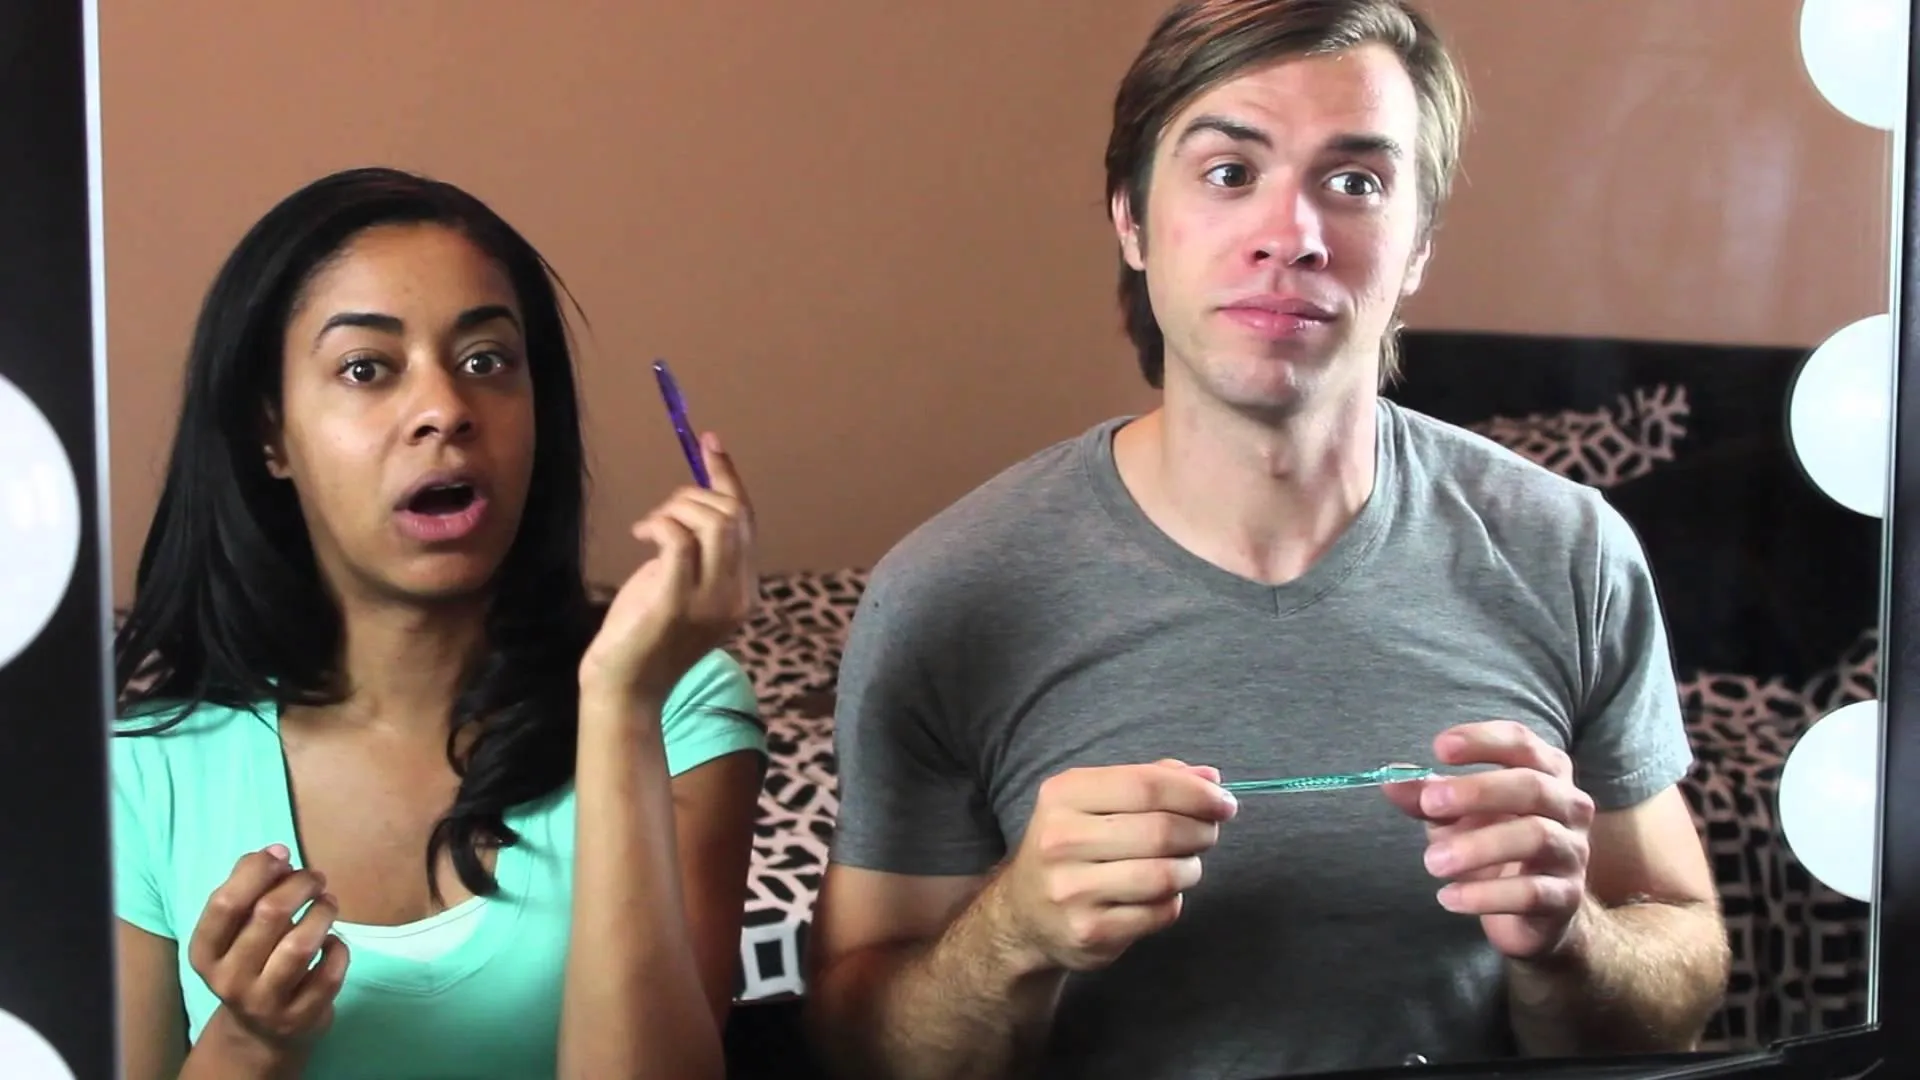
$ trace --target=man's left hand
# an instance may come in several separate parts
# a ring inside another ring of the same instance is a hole
[[[1457,726],[1438,735],[1433,746],[1437,761],[1450,766],[1493,765],[1493,770],[1386,785],[1386,796],[1405,813],[1427,824],[1426,868],[1449,883],[1439,891],[1439,902],[1450,911],[1478,916],[1489,941],[1501,953],[1515,960],[1542,960],[1577,949],[1590,912],[1586,881],[1589,851],[1588,830],[1596,813],[1592,798],[1573,784],[1571,759],[1521,723],[1498,721]]]

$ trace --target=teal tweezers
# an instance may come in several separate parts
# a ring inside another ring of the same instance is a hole
[[[1433,775],[1433,769],[1413,766],[1387,766],[1363,772],[1275,779],[1240,780],[1221,784],[1226,791],[1238,794],[1253,793],[1279,793],[1335,790],[1376,786],[1422,779]]]

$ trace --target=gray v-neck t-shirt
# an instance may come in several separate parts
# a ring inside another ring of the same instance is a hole
[[[1125,418],[1107,421],[1012,466],[915,530],[876,566],[853,623],[839,678],[835,743],[840,775],[836,862],[907,875],[981,875],[1017,848],[1042,780],[1067,768],[1173,759],[1219,766],[1226,779],[1357,771],[1396,761],[1430,764],[1433,737],[1457,723],[1518,719],[1573,756],[1577,780],[1603,810],[1633,806],[1679,781],[1692,765],[1668,645],[1650,572],[1635,533],[1598,491],[1559,476],[1484,438],[1383,400],[1379,404],[1376,487],[1356,519],[1304,576],[1276,587],[1238,577],[1189,553],[1149,522],[1118,477],[1111,441]],[[1134,944],[1108,969],[1070,977],[1053,1022],[1046,1077],[1233,1078],[1400,1064],[1414,1053],[1436,1063],[1512,1055],[1502,964],[1474,918],[1447,913],[1423,864],[1424,832],[1374,789],[1242,798],[1174,925]]]

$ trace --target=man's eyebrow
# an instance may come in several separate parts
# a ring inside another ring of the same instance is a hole
[[[1193,138],[1203,133],[1210,132],[1221,134],[1234,141],[1254,143],[1264,148],[1271,148],[1273,142],[1266,132],[1246,123],[1216,114],[1203,114],[1194,118],[1187,124],[1178,137],[1174,147],[1176,151]]]
[[[1189,122],[1182,130],[1175,144],[1176,151],[1188,141],[1204,133],[1217,133],[1233,141],[1254,144],[1267,149],[1272,149],[1273,140],[1264,130],[1242,121],[1215,114],[1202,114]],[[1356,132],[1338,135],[1328,142],[1327,149],[1340,155],[1381,157],[1396,161],[1405,159],[1405,150],[1398,141],[1381,134]]]
[[[1403,147],[1395,140],[1385,135],[1354,133],[1341,135],[1330,141],[1328,148],[1343,155],[1383,157],[1395,161],[1403,160],[1406,155]]]

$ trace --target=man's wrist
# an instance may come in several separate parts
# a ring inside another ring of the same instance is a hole
[[[1606,933],[1612,916],[1605,905],[1588,892],[1570,920],[1558,943],[1542,956],[1514,960],[1513,967],[1525,974],[1547,979],[1577,976],[1592,969],[1594,956],[1600,947],[1599,941]]]
[[[993,875],[981,892],[975,906],[974,918],[967,920],[978,935],[978,943],[968,943],[994,958],[995,964],[1011,987],[1047,979],[1060,973],[1059,967],[1041,946],[1033,941],[1019,915],[1003,871]]]

